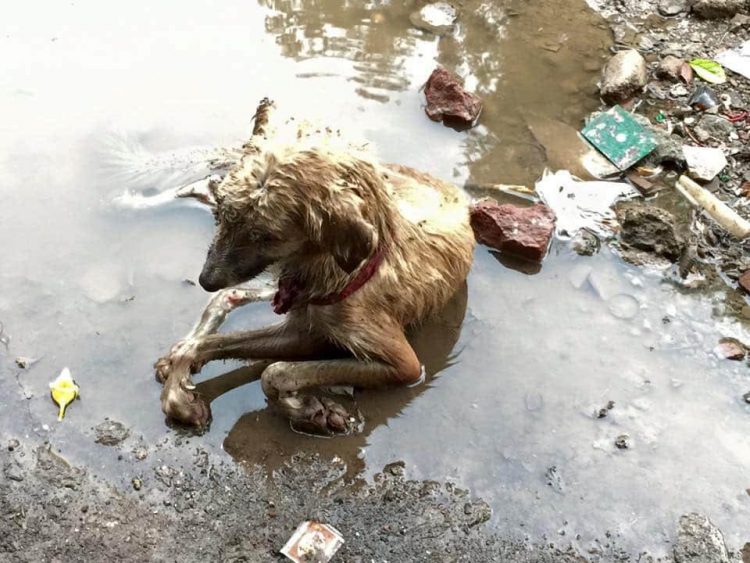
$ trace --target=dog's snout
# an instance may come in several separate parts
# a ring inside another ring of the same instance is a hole
[[[222,284],[220,280],[210,272],[205,270],[200,273],[199,279],[199,283],[203,289],[209,292],[214,292],[224,288],[226,284]]]

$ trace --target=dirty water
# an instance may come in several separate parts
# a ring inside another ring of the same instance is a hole
[[[528,128],[575,126],[596,106],[595,83],[610,40],[605,25],[578,0],[551,2],[465,2],[456,35],[438,39],[409,25],[413,3],[267,2],[190,2],[176,4],[132,2],[115,16],[100,2],[29,2],[0,17],[0,155],[0,318],[9,346],[0,345],[0,438],[50,439],[67,458],[126,485],[118,450],[95,444],[95,426],[109,416],[132,430],[127,447],[166,445],[158,455],[174,459],[198,445],[272,468],[302,448],[345,459],[356,476],[367,478],[389,461],[404,460],[411,478],[455,480],[492,504],[496,529],[507,535],[587,547],[610,531],[629,552],[666,553],[679,514],[693,510],[705,512],[723,529],[730,546],[742,543],[749,519],[750,408],[740,397],[750,389],[747,365],[714,359],[711,350],[722,335],[750,339],[747,329],[722,317],[723,295],[688,293],[605,252],[592,258],[577,257],[558,244],[537,276],[508,269],[481,248],[467,286],[443,319],[414,336],[431,380],[420,387],[357,397],[368,422],[364,435],[327,441],[292,434],[284,422],[268,413],[251,369],[234,363],[207,366],[199,380],[225,374],[200,389],[214,399],[211,431],[199,437],[165,426],[150,365],[191,327],[207,297],[195,284],[214,223],[205,212],[181,203],[161,210],[125,212],[111,204],[125,189],[151,193],[201,177],[215,148],[237,146],[247,134],[256,100],[270,95],[284,108],[368,139],[381,159],[410,165],[456,183],[531,183],[564,147],[543,146]],[[419,88],[437,61],[459,71],[486,102],[480,127],[461,134],[428,120],[421,109]],[[66,365],[81,386],[81,397],[58,425],[46,384]],[[233,315],[225,329],[267,324],[276,320],[267,306],[255,305]],[[25,372],[14,366],[15,355],[41,358]],[[617,450],[614,441],[626,433],[631,449]],[[593,416],[611,400],[615,407],[602,419]]]

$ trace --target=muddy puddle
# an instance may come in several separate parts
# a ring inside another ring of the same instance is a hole
[[[221,7],[193,0],[172,6],[135,1],[116,15],[97,2],[19,4],[0,26],[0,105],[5,110],[0,125],[0,317],[9,347],[0,346],[0,435],[52,440],[64,455],[115,481],[127,482],[118,450],[94,444],[94,427],[109,416],[130,428],[127,447],[161,448],[160,458],[177,459],[198,445],[273,469],[297,450],[312,450],[347,460],[355,477],[366,479],[390,461],[405,460],[409,478],[455,480],[492,504],[496,529],[510,536],[586,546],[611,531],[629,552],[666,553],[678,516],[693,509],[706,513],[722,528],[730,545],[740,545],[749,520],[750,409],[741,398],[750,388],[747,365],[717,360],[711,352],[722,335],[750,339],[747,329],[723,316],[723,294],[686,292],[652,274],[624,265],[607,250],[592,258],[577,257],[557,244],[538,275],[529,275],[507,268],[481,248],[467,286],[441,320],[413,336],[431,379],[419,388],[364,395],[357,400],[369,422],[362,436],[324,441],[292,434],[285,423],[268,412],[252,369],[232,363],[207,366],[199,380],[223,376],[201,387],[213,400],[214,423],[209,433],[195,437],[164,425],[151,364],[189,329],[207,298],[196,281],[214,225],[207,213],[187,205],[127,213],[111,204],[126,189],[149,194],[202,176],[215,148],[237,146],[249,131],[251,113],[259,97],[272,96],[282,107],[368,139],[381,159],[414,166],[456,183],[530,183],[566,151],[555,132],[578,123],[594,107],[597,74],[610,42],[606,26],[578,0],[551,2],[466,2],[456,34],[440,39],[410,26],[411,3],[372,2],[365,8],[333,1],[227,2]],[[422,112],[420,88],[437,61],[459,71],[486,102],[480,128],[461,134],[429,121]],[[63,366],[70,366],[83,394],[59,425],[45,387]],[[261,304],[235,314],[226,330],[269,324],[275,315]],[[14,365],[16,355],[41,359],[25,372]],[[612,400],[614,406],[603,419],[594,415]],[[620,435],[628,435],[628,450],[614,446]]]

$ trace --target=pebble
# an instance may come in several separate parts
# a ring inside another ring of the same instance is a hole
[[[97,436],[95,442],[103,445],[112,446],[117,445],[128,437],[130,432],[122,423],[110,420],[106,420],[95,428],[96,434]]]
[[[133,487],[135,491],[140,491],[143,485],[143,483],[141,479],[137,478],[133,478],[131,482]]]
[[[626,434],[622,434],[616,438],[615,442],[615,446],[619,449],[630,449],[630,437]]]
[[[658,4],[657,8],[660,14],[666,16],[674,16],[686,11],[687,7],[685,0],[660,0]]]

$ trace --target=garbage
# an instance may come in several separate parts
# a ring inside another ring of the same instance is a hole
[[[740,361],[744,359],[746,354],[745,346],[740,342],[733,338],[722,338],[714,349],[714,353],[719,359],[723,359],[736,361]]]
[[[750,222],[741,217],[733,210],[711,193],[700,186],[689,178],[683,175],[678,180],[675,186],[680,193],[692,204],[697,207],[702,208],[715,221],[733,236],[739,239],[744,239],[750,236]]]
[[[424,6],[410,15],[410,20],[413,25],[418,28],[439,35],[447,34],[454,30],[454,26],[458,16],[458,12],[454,6],[446,2],[435,2]]]
[[[688,104],[695,109],[702,111],[706,111],[719,106],[720,100],[712,89],[704,85],[699,85],[688,100]]]
[[[724,51],[716,56],[716,60],[732,71],[745,77],[750,79],[750,40],[743,42],[739,49]]]
[[[600,91],[602,99],[609,104],[625,102],[641,92],[646,85],[648,77],[645,59],[635,49],[627,49],[617,53],[608,61],[603,70]]]
[[[537,204],[530,207],[521,207],[510,204],[499,204],[486,198],[473,205],[470,211],[470,221],[477,241],[496,250],[534,262],[541,262],[548,249],[554,227],[555,216],[550,208],[542,204]]]
[[[582,133],[585,138],[621,170],[625,170],[655,150],[658,145],[652,132],[640,124],[627,112],[619,106],[615,106],[606,112],[598,114],[584,128]]]
[[[59,406],[58,421],[62,421],[67,407],[71,403],[79,396],[79,387],[73,379],[69,370],[66,366],[54,381],[50,382],[49,385],[52,399]]]
[[[472,195],[476,195],[479,197],[485,197],[487,196],[494,197],[500,194],[507,195],[534,202],[539,200],[534,190],[522,185],[500,184],[491,183],[471,184],[466,183],[463,188]]]
[[[536,190],[543,202],[552,209],[556,217],[556,236],[565,240],[572,238],[582,229],[586,229],[603,238],[609,238],[617,224],[615,214],[611,207],[617,200],[630,199],[638,196],[638,192],[629,184],[621,182],[594,181],[584,182],[573,177],[569,171],[562,170],[555,173],[546,172],[536,185]]]
[[[470,127],[475,124],[482,110],[482,102],[477,96],[464,90],[462,80],[443,67],[438,67],[431,74],[424,87],[427,104],[425,110],[429,118],[435,121],[441,121],[448,126],[461,127]]]
[[[690,176],[698,180],[709,181],[718,175],[728,164],[726,157],[720,148],[704,147],[699,147],[684,145],[683,150]]]
[[[708,59],[697,58],[689,61],[689,64],[698,76],[705,81],[714,84],[723,84],[726,80],[726,75],[721,63]]]
[[[295,563],[328,563],[344,542],[342,535],[333,526],[312,521],[305,521],[299,526],[280,552]]]
[[[574,175],[583,179],[601,179],[620,174],[620,170],[588,142],[577,129],[561,121],[547,117],[535,115],[525,115],[525,120],[531,133],[535,139],[544,149],[548,168],[557,169],[567,169]]]

